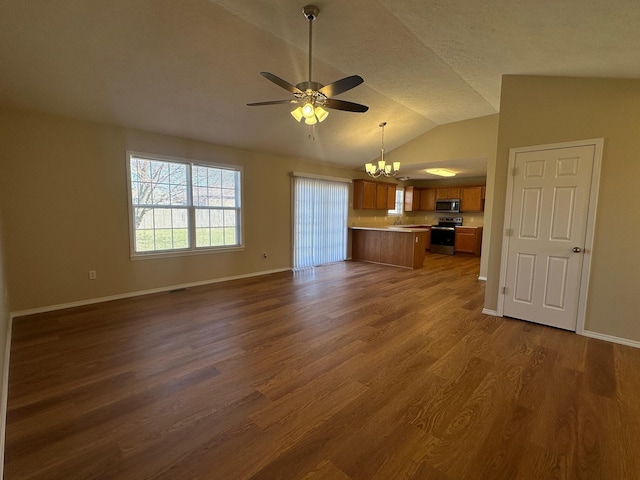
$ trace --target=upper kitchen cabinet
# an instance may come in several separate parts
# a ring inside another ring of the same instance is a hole
[[[354,188],[353,209],[389,210],[395,208],[395,203],[396,185],[390,183],[378,182],[356,178],[353,182]]]
[[[461,187],[441,187],[436,189],[436,199],[459,199],[461,194]]]
[[[376,209],[376,182],[364,180],[353,180],[354,188],[353,209]]]
[[[436,189],[432,188],[425,188],[421,189],[420,196],[420,211],[435,211]]]
[[[461,187],[460,204],[460,208],[461,212],[479,212],[483,211],[483,191],[484,187],[480,186],[473,187]]]
[[[376,210],[389,210],[395,208],[395,204],[396,184],[378,183],[376,185]]]
[[[404,212],[419,211],[434,211],[435,209],[436,188],[420,188],[412,186],[407,186],[404,190]]]
[[[404,211],[407,212],[417,211],[420,210],[420,197],[421,189],[417,188],[413,186],[408,186],[404,188]]]

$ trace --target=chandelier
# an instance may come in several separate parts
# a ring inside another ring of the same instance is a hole
[[[390,176],[396,176],[400,169],[400,162],[393,162],[392,165],[386,165],[384,158],[384,128],[388,122],[383,122],[378,125],[382,130],[381,155],[381,159],[377,162],[377,166],[372,163],[365,163],[365,169],[369,176],[376,178],[381,176],[381,175],[389,177]]]

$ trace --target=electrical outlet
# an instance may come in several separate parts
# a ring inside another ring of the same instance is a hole
[[[267,259],[267,253],[263,253],[262,256],[263,259]]]
[[[88,273],[89,280],[96,280],[97,278],[97,272],[94,270],[90,270]]]

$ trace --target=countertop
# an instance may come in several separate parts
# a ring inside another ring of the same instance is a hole
[[[398,226],[374,227],[363,227],[353,226],[349,228],[353,230],[362,230],[385,231],[390,231],[412,233],[421,232],[425,232],[428,230],[425,228],[416,228],[409,226],[404,226],[396,225]]]

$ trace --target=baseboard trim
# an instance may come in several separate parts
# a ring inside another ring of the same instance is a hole
[[[101,297],[78,301],[41,307],[19,311],[10,312],[10,321],[15,318],[36,314],[77,307],[140,296],[157,293],[161,293],[173,290],[217,283],[272,274],[292,271],[291,267],[271,270],[233,276],[175,285],[109,296]]]
[[[620,344],[637,348],[640,348],[640,342],[624,338],[603,334],[596,332],[585,330],[581,332],[575,332],[578,334],[592,338],[598,339],[614,343]],[[483,308],[482,313],[493,316],[501,317],[497,311]]]
[[[603,334],[596,332],[585,330],[582,331],[581,334],[588,337],[602,340],[610,342],[624,345],[637,348],[640,348],[640,342],[624,338]]]
[[[479,275],[478,280],[483,281],[487,282],[485,281],[487,281],[487,277],[485,276],[480,276]]]

